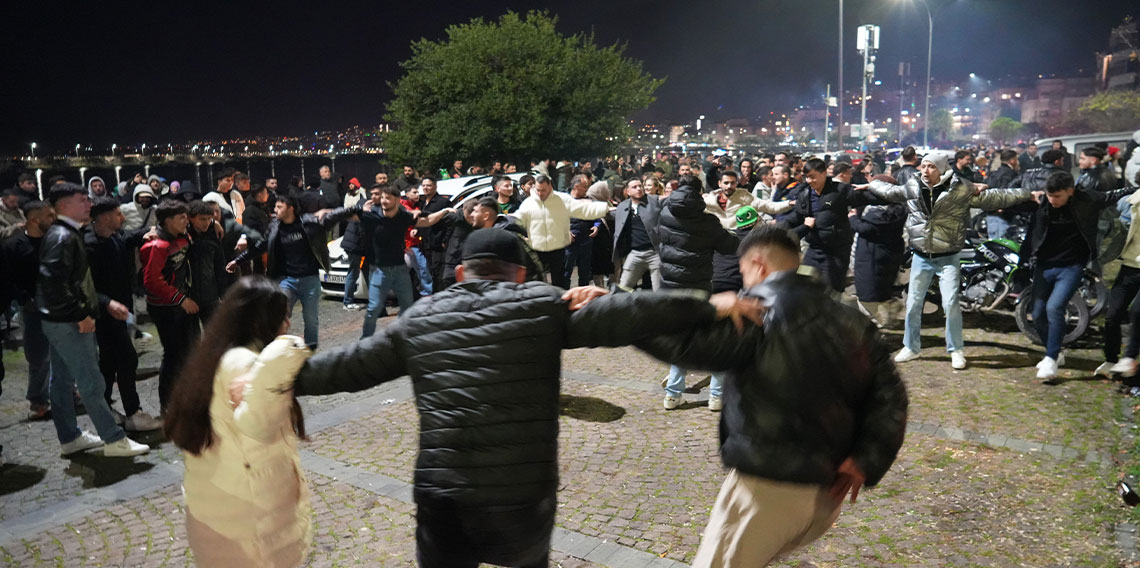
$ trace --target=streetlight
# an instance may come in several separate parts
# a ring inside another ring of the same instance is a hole
[[[115,155],[115,151],[117,147],[117,144],[112,144],[111,148],[112,156],[113,158]]]
[[[79,156],[80,144],[76,144],[75,147],[75,152],[77,159]]]
[[[144,142],[141,146],[140,153],[140,155],[145,155],[145,150],[147,146]]]
[[[927,69],[927,79],[925,101],[923,116],[924,120],[923,145],[928,148],[929,118],[930,93],[931,77],[932,46],[933,38],[933,15],[926,0],[917,0],[926,9],[928,16],[928,46]],[[973,72],[970,77],[974,77]]]
[[[31,151],[31,155],[34,160],[35,157],[35,150],[37,147],[37,143],[33,141],[30,145]]]

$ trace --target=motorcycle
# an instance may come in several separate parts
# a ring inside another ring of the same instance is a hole
[[[1021,332],[1037,345],[1043,343],[1033,324],[1032,317],[1033,304],[1031,278],[1032,270],[1020,268],[1019,244],[1012,240],[1001,238],[986,240],[962,251],[960,255],[960,279],[959,302],[963,312],[997,312],[1012,313]],[[1071,299],[1066,307],[1066,332],[1062,342],[1068,344],[1084,335],[1087,331],[1092,317],[1089,305],[1084,296],[1078,293]],[[1103,283],[1095,273],[1086,269],[1081,288],[1088,287],[1095,292],[1097,282],[1104,291],[1099,294],[1101,298],[1107,299],[1107,289],[1103,289]],[[940,289],[932,283],[928,290],[926,301],[941,307]],[[908,255],[903,267],[909,268],[911,259]]]

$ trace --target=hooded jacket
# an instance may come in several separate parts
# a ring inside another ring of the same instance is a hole
[[[537,281],[523,284],[469,279],[416,302],[394,322],[363,342],[317,354],[298,372],[294,392],[307,395],[358,391],[410,374],[419,418],[420,440],[414,475],[414,500],[421,507],[445,511],[516,510],[526,519],[535,505],[556,496],[559,476],[558,457],[560,351],[568,348],[618,346],[659,333],[670,333],[712,320],[714,311],[708,303],[684,296],[653,293],[618,294],[599,298],[571,313],[558,288]],[[526,550],[550,535],[553,506],[544,522],[523,522],[509,533],[509,542],[480,542],[480,547]]]
[[[155,212],[155,207],[157,204],[157,197],[149,186],[145,184],[138,184],[133,192],[131,202],[120,206],[120,210],[123,214],[125,218],[123,225],[123,230],[130,231],[145,227],[152,227],[157,224],[157,220]],[[148,195],[153,199],[151,207],[144,208],[139,205],[138,198],[142,195]]]
[[[97,198],[102,196],[97,196],[92,189],[93,183],[97,180],[104,184],[104,192],[103,196],[112,196],[111,193],[111,187],[108,187],[102,178],[98,176],[92,176],[87,183],[87,188],[89,196],[93,200]]]
[[[26,222],[26,218],[19,206],[12,208],[8,208],[0,202],[0,241],[4,241],[11,237],[18,235],[24,230],[23,226]]]
[[[227,201],[227,196],[217,191],[212,191],[203,197],[201,201],[214,203],[218,204],[222,210],[235,218],[241,224],[245,209],[244,199],[236,188],[232,188],[227,194],[232,201],[232,206]]]
[[[947,171],[932,189],[921,175],[913,178],[904,185],[894,185],[882,180],[872,180],[868,191],[886,202],[906,203],[908,211],[906,231],[911,249],[923,256],[941,256],[956,253],[963,248],[970,216],[970,208],[976,208],[991,211],[1033,200],[1029,189],[987,189],[978,195],[973,183],[958,176],[952,171]]]
[[[857,310],[834,299],[826,287],[813,278],[787,271],[775,273],[745,293],[767,307],[763,326],[750,326],[740,335],[730,321],[705,324],[675,335],[662,336],[635,344],[657,358],[690,369],[727,372],[720,423],[720,451],[724,465],[747,474],[782,482],[830,486],[835,480],[838,466],[851,456],[866,476],[865,486],[875,486],[890,468],[905,437],[908,402],[906,389],[875,326]]]
[[[711,292],[713,272],[713,253],[734,254],[740,240],[735,235],[723,228],[717,217],[706,212],[706,204],[701,198],[699,190],[689,186],[681,186],[672,192],[664,201],[657,229],[663,288],[690,289]]]

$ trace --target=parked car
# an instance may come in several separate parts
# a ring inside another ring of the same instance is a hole
[[[468,200],[477,199],[492,192],[490,175],[479,175],[437,181],[437,193],[448,198],[452,205],[457,207]],[[318,270],[322,291],[325,296],[342,298],[345,293],[344,287],[349,266],[348,256],[340,246],[341,237],[328,242],[330,258],[330,271]],[[359,301],[366,301],[368,296],[368,287],[363,276],[357,280],[355,298]],[[507,174],[516,184],[525,173]]]

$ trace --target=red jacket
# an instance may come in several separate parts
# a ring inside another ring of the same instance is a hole
[[[148,304],[163,306],[175,306],[180,305],[188,293],[191,281],[190,266],[187,253],[190,242],[186,235],[175,237],[161,230],[158,237],[144,244],[140,251],[140,258],[143,265],[143,281]]]
[[[422,246],[422,238],[413,226],[406,231],[405,238],[405,249]],[[412,203],[405,198],[401,198],[401,205],[411,213],[414,215],[420,211],[417,203]]]

